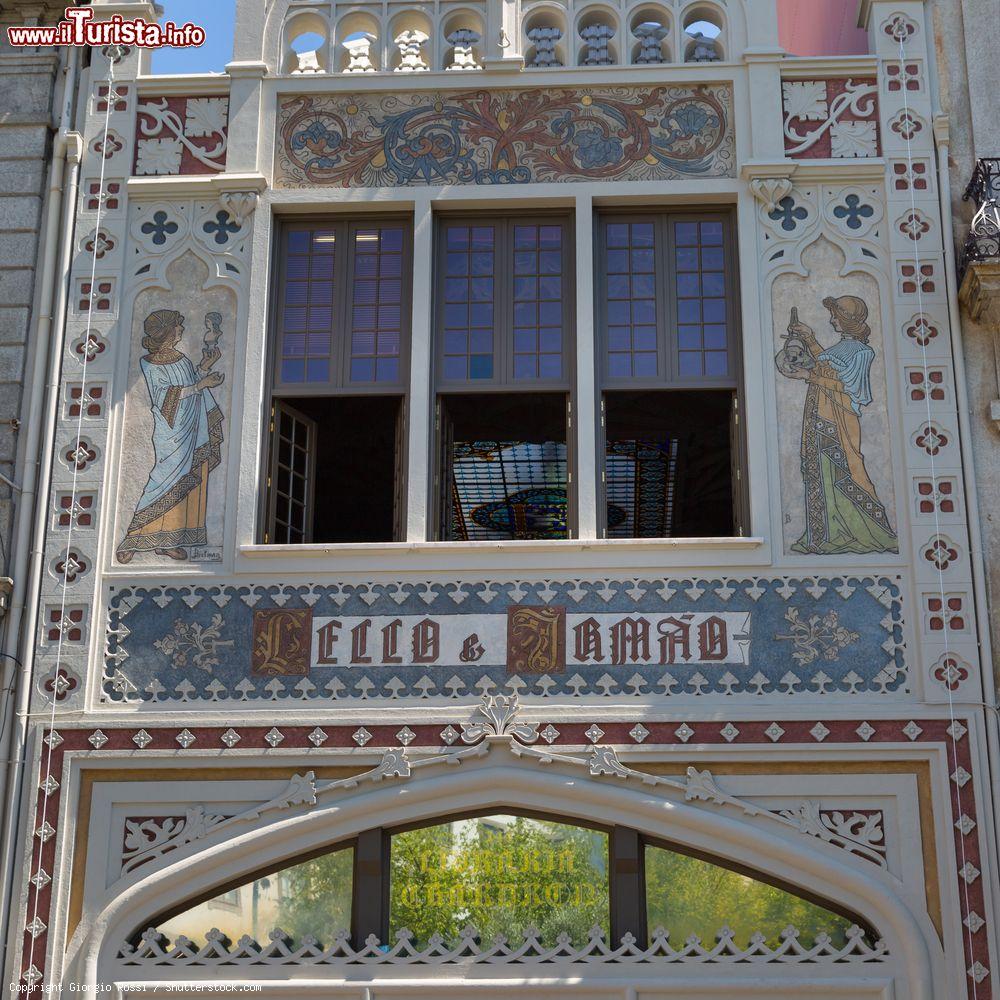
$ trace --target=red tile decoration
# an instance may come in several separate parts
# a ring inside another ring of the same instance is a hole
[[[833,78],[816,80],[786,80],[782,81],[784,145],[786,155],[795,159],[857,158],[874,157],[880,154],[877,83],[873,78]]]
[[[968,733],[972,720],[928,719],[881,720],[860,725],[856,720],[782,720],[781,744],[816,745],[815,729],[825,732],[824,742],[854,746],[876,746],[881,743],[943,746],[947,752],[960,912],[966,930],[962,936],[969,1000],[984,1000],[979,985],[990,974],[989,927],[976,795],[972,782],[975,766]],[[57,864],[56,847],[62,789],[40,777],[34,819],[35,832],[27,873],[31,911],[42,921],[42,929],[23,930],[20,979],[40,986],[45,980],[48,934],[53,896],[51,876]],[[160,729],[71,729],[46,732],[43,765],[46,776],[62,776],[66,751],[95,753],[95,745],[102,749],[135,752],[137,747],[173,750],[180,756],[196,755],[207,747],[225,755],[224,727],[190,729],[196,740],[179,750],[182,726]],[[712,746],[745,745],[774,746],[766,721],[738,721],[727,723],[717,720],[686,722],[685,740],[679,736],[677,723],[649,723],[645,744]],[[561,723],[555,744],[588,746],[587,723]],[[314,726],[282,727],[281,748],[314,749],[308,737]],[[269,726],[240,727],[238,748],[255,747],[267,751]],[[631,745],[630,722],[602,722],[604,744]],[[356,728],[321,724],[327,736],[324,747],[353,747],[352,734]],[[398,747],[394,725],[367,725],[371,738],[369,747]],[[441,746],[440,725],[415,726],[412,746]],[[965,670],[956,659],[953,664],[941,661],[943,676],[950,679]]]
[[[162,175],[210,174],[224,170],[226,161],[229,100],[227,96],[203,96],[193,97],[172,96],[168,97],[142,97],[137,101],[136,118],[136,143],[132,174],[147,176]]]

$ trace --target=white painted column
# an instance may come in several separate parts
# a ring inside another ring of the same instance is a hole
[[[578,533],[581,539],[596,539],[598,535],[597,477],[599,473],[597,462],[597,419],[595,372],[596,335],[595,324],[594,293],[595,288],[593,205],[591,194],[577,194],[575,207],[576,309],[576,388],[573,412],[573,431],[576,437],[576,466],[574,473],[577,493]]]
[[[428,541],[428,508],[434,399],[431,383],[433,336],[433,215],[430,197],[422,197],[415,200],[413,226],[413,264],[408,425],[406,542]]]

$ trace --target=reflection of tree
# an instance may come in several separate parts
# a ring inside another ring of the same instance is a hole
[[[779,945],[781,931],[791,924],[800,932],[800,942],[809,947],[819,932],[826,931],[839,948],[846,943],[845,933],[851,921],[782,890],[712,864],[666,850],[650,847],[645,858],[648,923],[650,931],[660,925],[669,931],[669,942],[676,948],[681,947],[688,936],[696,933],[706,945],[714,944],[718,932],[724,925],[734,930],[736,944],[746,946],[751,935],[759,931],[764,934],[770,946]]]
[[[557,935],[565,931],[576,943],[585,943],[589,929],[596,925],[608,933],[607,837],[588,830],[518,818],[500,831],[480,822],[461,825],[456,832],[449,824],[407,832],[393,838],[391,869],[392,882],[390,920],[392,934],[405,926],[423,943],[435,932],[453,941],[465,925],[472,923],[487,942],[498,933],[518,942],[525,927],[537,928],[543,941],[554,944]]]
[[[282,887],[278,904],[277,925],[298,941],[310,934],[329,946],[337,931],[351,929],[351,913],[353,850],[341,850],[295,866],[275,875]]]

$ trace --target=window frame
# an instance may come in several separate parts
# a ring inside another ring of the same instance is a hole
[[[738,244],[738,222],[734,208],[707,207],[704,211],[668,207],[595,210],[595,385],[597,421],[596,435],[598,531],[601,540],[608,540],[607,507],[607,397],[608,393],[661,391],[667,394],[707,390],[729,390],[733,396],[730,421],[730,452],[732,483],[733,538],[746,537],[750,532],[750,503],[747,472],[746,399]],[[677,311],[674,223],[720,221],[723,225],[726,313],[726,346],[732,372],[728,377],[680,377]],[[609,342],[606,227],[617,222],[629,224],[648,220],[654,227],[654,280],[657,309],[657,365],[661,373],[655,377],[611,376],[609,372]]]
[[[738,861],[649,834],[635,826],[608,824],[511,805],[497,805],[441,814],[400,824],[367,828],[353,836],[331,842],[227,880],[157,913],[134,931],[129,940],[137,943],[146,927],[155,926],[228,892],[295,866],[348,848],[353,851],[351,914],[351,934],[356,950],[361,948],[369,934],[375,934],[383,944],[389,942],[392,874],[391,857],[392,838],[399,833],[445,825],[461,820],[503,814],[594,831],[607,837],[608,911],[612,946],[616,946],[626,932],[634,934],[639,948],[648,947],[648,889],[645,856],[649,846],[689,857],[767,885],[857,924],[873,942],[881,937],[876,927],[861,914],[844,905]]]
[[[435,264],[432,286],[433,303],[431,391],[435,396],[448,393],[497,392],[565,391],[572,397],[576,380],[575,336],[576,326],[575,306],[577,281],[574,215],[573,210],[553,210],[527,215],[520,211],[501,211],[437,215],[435,220],[434,247]],[[478,226],[491,225],[495,226],[494,311],[493,345],[494,373],[490,379],[447,379],[444,375],[444,331],[447,229],[452,226]],[[514,228],[519,225],[538,225],[547,221],[558,222],[562,228],[562,341],[561,345],[562,373],[560,378],[514,379],[514,361],[513,280]]]
[[[720,388],[741,391],[744,377],[740,307],[739,267],[736,218],[733,210],[710,208],[703,212],[665,207],[660,209],[619,209],[596,212],[594,273],[595,279],[595,344],[597,352],[597,386],[599,391],[662,389],[675,390]],[[709,376],[683,377],[679,375],[679,345],[678,336],[674,225],[678,223],[716,221],[722,222],[725,280],[727,353],[730,361],[731,374],[725,377]],[[656,316],[658,376],[611,376],[609,370],[609,335],[607,281],[607,225],[616,223],[631,224],[650,221],[654,228],[654,279],[657,314]]]
[[[400,410],[397,422],[398,451],[394,461],[399,470],[394,497],[394,541],[404,541],[406,532],[409,469],[410,375],[412,327],[414,219],[411,213],[374,211],[369,214],[352,213],[275,217],[271,249],[273,281],[268,286],[269,299],[265,351],[265,372],[261,412],[261,446],[255,538],[263,545],[290,545],[297,548],[312,544],[312,520],[308,518],[310,539],[299,543],[282,543],[267,539],[276,503],[273,474],[276,467],[273,420],[276,402],[286,401],[293,409],[298,400],[311,398],[385,396],[400,398]],[[402,229],[399,379],[393,382],[350,382],[350,320],[353,294],[344,295],[342,304],[335,306],[331,334],[331,371],[337,377],[326,382],[283,383],[279,380],[282,335],[281,314],[287,271],[286,236],[289,231],[305,231],[323,227],[342,233],[350,248],[348,254],[335,253],[333,284],[343,280],[347,289],[353,289],[354,259],[352,236],[357,230],[397,223]],[[316,483],[316,454],[310,458],[311,483]],[[336,338],[338,316],[342,322],[343,337]],[[373,541],[359,544],[381,545],[385,542]]]
[[[272,303],[267,369],[268,405],[273,397],[364,395],[409,395],[412,325],[413,263],[413,220],[411,215],[373,213],[369,215],[321,215],[277,220],[275,246],[277,270]],[[366,228],[379,228],[397,223],[402,229],[399,378],[391,382],[351,382],[350,377],[350,346],[356,233]],[[281,343],[284,334],[282,320],[283,299],[288,279],[285,243],[289,232],[313,230],[320,227],[336,231],[333,284],[335,292],[330,330],[331,346],[330,362],[331,378],[325,382],[283,382],[280,378]],[[335,289],[342,286],[347,292],[338,299]],[[341,245],[348,248],[346,253],[340,252]]]

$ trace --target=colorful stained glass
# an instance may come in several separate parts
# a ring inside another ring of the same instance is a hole
[[[606,493],[608,505],[608,538],[654,538],[669,537],[673,534],[677,477],[678,441],[669,437],[664,441],[634,439],[609,441],[606,450]]]
[[[550,539],[567,537],[567,468],[566,445],[562,442],[475,441],[454,443],[452,453],[452,512],[450,538],[456,540]]]

